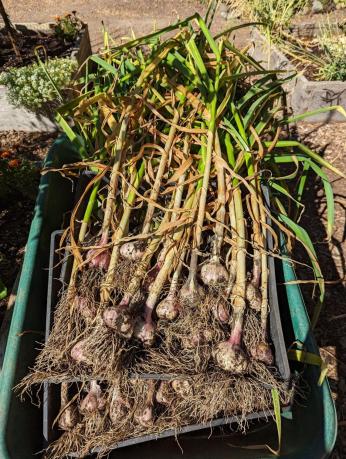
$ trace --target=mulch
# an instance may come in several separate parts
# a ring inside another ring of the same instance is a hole
[[[30,176],[33,182],[29,184],[30,193],[26,194],[22,192],[20,194],[15,188],[5,202],[0,200],[0,277],[10,293],[21,265],[23,259],[25,246],[27,239],[33,214],[35,202],[36,189],[39,183],[41,164],[56,134],[27,133],[21,132],[5,132],[0,134],[0,155],[6,152],[6,156],[9,155],[9,161],[15,161],[19,168],[24,161],[34,172]],[[7,302],[7,298],[0,301],[0,324]]]
[[[326,280],[326,295],[324,307],[315,331],[315,336],[320,347],[321,355],[328,365],[328,375],[338,414],[339,430],[336,446],[333,452],[332,459],[346,459],[346,282],[346,195],[345,180],[327,171],[333,187],[335,200],[335,226],[333,236],[329,242],[326,238],[326,203],[321,180],[310,177],[303,202],[306,207],[301,223],[306,228],[310,235],[318,256],[322,271]],[[344,173],[346,169],[346,123],[338,123],[326,125],[321,125],[302,123],[298,129],[300,138],[318,152],[327,160]],[[301,287],[309,311],[312,312],[316,303],[313,297],[313,286],[304,284]],[[297,266],[298,279],[312,279],[311,270]],[[297,246],[295,252],[296,258],[302,262],[307,262],[307,257],[303,249]]]
[[[16,43],[20,54],[19,58],[15,53],[12,47],[11,42],[6,32],[0,31],[0,41],[1,45],[0,50],[0,72],[13,67],[25,66],[33,62],[37,62],[37,58],[34,50],[39,46],[38,53],[43,60],[47,57],[63,57],[68,55],[72,45],[57,39],[53,33],[48,33],[38,32],[30,30],[23,32],[19,31],[17,34]]]

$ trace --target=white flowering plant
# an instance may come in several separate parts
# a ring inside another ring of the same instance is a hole
[[[27,66],[9,69],[4,72],[0,73],[0,85],[5,85],[8,89],[8,97],[11,103],[16,106],[23,106],[32,111],[49,110],[58,100],[61,102],[61,92],[70,85],[77,67],[77,63],[71,59],[61,58],[53,58],[46,61],[45,63],[41,62],[34,63]]]

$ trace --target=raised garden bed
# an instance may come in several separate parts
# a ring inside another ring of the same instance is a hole
[[[13,130],[31,132],[51,132],[56,130],[56,125],[46,114],[37,114],[21,107],[16,107],[11,104],[8,99],[8,88],[0,84],[0,131],[6,131]],[[36,34],[41,35],[41,38],[37,40],[40,45],[49,44],[47,55],[67,57],[76,61],[79,67],[84,62],[91,53],[91,48],[89,34],[87,24],[83,27],[74,43],[68,46],[60,45],[46,37],[52,33],[52,23],[21,23],[16,25],[16,28],[24,34],[32,31]],[[29,50],[29,60],[32,60],[32,54]],[[12,64],[17,65],[15,61]],[[4,70],[7,67],[3,66]],[[25,61],[24,64],[29,63]]]
[[[286,86],[288,98],[288,103],[295,115],[301,114],[324,107],[337,105],[346,106],[346,82],[342,81],[312,81],[299,72]],[[284,70],[286,76],[294,74],[297,70],[288,57],[262,35],[258,29],[253,28],[251,32],[252,45],[249,52],[252,57],[261,62],[265,68]],[[310,117],[308,121],[315,122],[341,122],[346,120],[338,111],[331,111],[329,112],[316,114]]]
[[[50,145],[53,141],[54,135],[46,133],[0,132],[0,252],[0,278],[7,289],[7,295],[0,300],[0,369],[2,365],[2,359],[8,331],[8,323],[11,316],[16,293],[16,287],[24,255],[26,241],[34,211],[35,200],[37,192],[42,164]]]

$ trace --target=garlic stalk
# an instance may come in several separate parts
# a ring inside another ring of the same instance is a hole
[[[109,266],[111,257],[108,248],[103,248],[108,242],[110,228],[114,210],[114,202],[117,190],[118,175],[122,160],[123,149],[125,144],[127,130],[129,122],[129,115],[125,113],[121,124],[118,138],[115,146],[114,159],[110,178],[109,189],[106,202],[106,206],[103,221],[101,232],[101,237],[99,241],[100,248],[90,250],[87,255],[87,259],[90,265],[105,270],[107,270]]]

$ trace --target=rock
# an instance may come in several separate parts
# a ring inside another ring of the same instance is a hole
[[[227,20],[228,14],[228,6],[226,4],[222,3],[221,3],[219,7],[219,13],[222,18],[226,20]]]
[[[324,7],[322,2],[318,0],[314,0],[312,4],[312,6],[311,10],[313,14],[315,14],[323,12]]]

